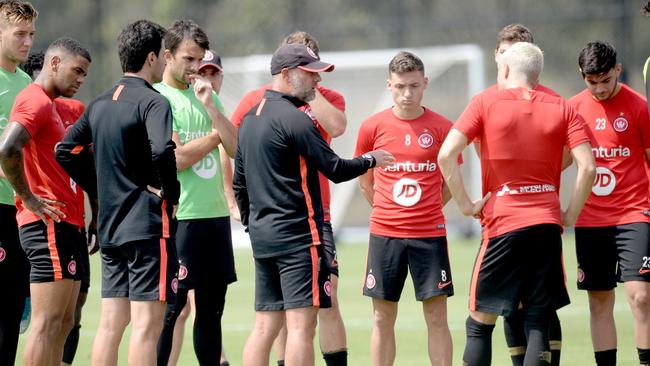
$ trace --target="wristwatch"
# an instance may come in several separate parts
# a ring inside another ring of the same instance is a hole
[[[371,168],[374,168],[376,165],[376,159],[372,155],[368,153],[365,153],[361,155],[361,159],[362,158],[370,162],[369,170]]]

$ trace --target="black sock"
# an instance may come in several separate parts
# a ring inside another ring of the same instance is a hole
[[[174,329],[178,316],[186,305],[188,290],[186,289],[178,289],[175,303],[167,303],[166,312],[164,316],[164,324],[157,346],[157,366],[167,366],[172,346]]]
[[[611,349],[609,350],[594,352],[596,364],[598,366],[615,366],[616,364],[616,355],[617,349]]]
[[[551,366],[559,366],[560,364],[561,349],[562,343],[562,334],[561,325],[558,317],[556,312],[551,314],[549,326],[549,339],[551,354]]]
[[[285,366],[284,360],[278,360],[277,363],[278,366]]]
[[[479,322],[468,316],[466,323],[466,329],[467,341],[463,356],[464,365],[469,366],[489,366],[491,362],[491,347],[492,333],[495,325],[484,324]]]
[[[524,319],[524,325],[527,341],[526,352],[524,362],[524,366],[541,366],[550,365],[551,361],[551,355],[549,343],[549,317],[545,314],[525,314]]]
[[[512,316],[504,317],[504,334],[511,358],[513,366],[521,366],[523,365],[526,349],[526,338],[524,330],[523,312],[521,310],[517,310]]]
[[[343,350],[341,351],[334,352],[328,353],[323,353],[323,359],[324,359],[327,366],[347,366],[347,350]]]
[[[68,364],[72,364],[74,360],[78,346],[79,338],[80,325],[75,325],[69,333],[64,346],[63,354],[62,358],[62,362]]]
[[[650,349],[643,349],[637,348],[639,359],[641,365],[650,365]]]

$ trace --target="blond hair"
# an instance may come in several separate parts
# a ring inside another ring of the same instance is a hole
[[[543,53],[539,47],[532,43],[526,42],[517,42],[507,49],[500,58],[500,63],[509,66],[510,72],[514,78],[524,81],[531,85],[536,84],[543,69],[544,63],[544,58]]]
[[[0,2],[0,25],[4,26],[17,23],[21,21],[34,22],[38,16],[38,12],[30,2],[14,0],[4,0]]]

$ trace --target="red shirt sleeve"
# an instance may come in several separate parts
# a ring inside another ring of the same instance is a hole
[[[585,130],[585,122],[583,118],[578,113],[574,108],[565,104],[565,111],[566,119],[568,123],[567,128],[566,142],[566,146],[570,149],[572,149],[578,145],[587,142],[591,142],[588,134]]]
[[[453,126],[453,128],[461,132],[466,136],[468,143],[473,141],[480,136],[483,128],[483,119],[481,114],[482,106],[482,102],[481,98],[476,97],[471,100],[469,104]]]
[[[356,147],[355,152],[355,156],[359,156],[365,153],[373,150],[374,146],[374,126],[376,125],[369,120],[365,120],[362,124],[359,130],[358,134]]]
[[[10,120],[21,124],[28,132],[33,137],[41,127],[51,120],[51,115],[53,106],[49,98],[46,100],[33,95],[30,91],[33,89],[26,89],[17,95],[14,105],[11,112]]]
[[[242,99],[236,108],[231,117],[231,123],[238,129],[244,117],[250,110],[253,107],[259,103],[262,99],[265,91],[268,87],[262,87],[262,88],[252,91],[246,94]]]
[[[331,89],[319,86],[318,89],[325,99],[336,108],[345,113],[346,106],[344,97],[339,93]]]

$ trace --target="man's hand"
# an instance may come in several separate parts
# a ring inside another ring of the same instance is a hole
[[[23,200],[23,206],[30,211],[37,215],[46,225],[49,218],[57,223],[67,216],[58,208],[66,206],[63,202],[48,199],[34,195]]]
[[[213,90],[210,82],[206,79],[198,75],[194,79],[193,86],[193,90],[197,99],[205,105],[209,105],[209,104],[213,103],[212,98],[212,92]]]
[[[562,226],[567,227],[573,226],[577,220],[577,216],[569,214],[568,210],[562,210],[561,215],[561,222]]]
[[[97,224],[95,220],[91,220],[88,227],[87,232],[87,243],[89,255],[93,255],[95,253],[99,250],[99,243],[97,239]]]
[[[463,215],[467,216],[471,216],[478,219],[482,217],[482,211],[485,204],[491,196],[491,192],[488,192],[483,198],[476,200],[465,206],[460,208]]]
[[[394,156],[390,152],[383,150],[377,150],[366,153],[374,157],[376,163],[374,168],[381,168],[393,165],[395,160]]]
[[[163,199],[162,194],[161,195],[162,190],[151,186],[149,185],[147,185],[147,190],[154,194],[160,198]],[[177,209],[178,209],[178,205],[176,204],[177,205],[173,205],[173,208],[171,217],[172,219],[176,217]]]

